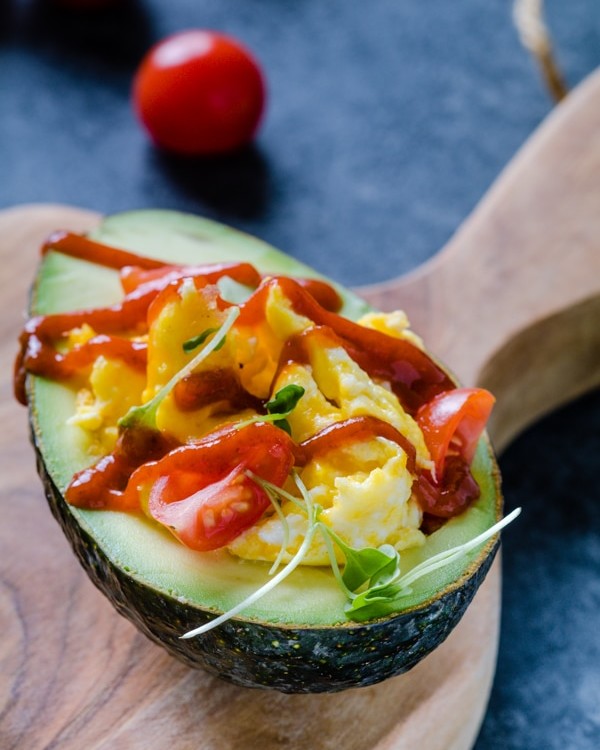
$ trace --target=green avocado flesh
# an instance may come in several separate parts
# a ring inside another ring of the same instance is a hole
[[[207,619],[206,613],[220,613],[236,605],[268,580],[269,564],[240,560],[223,551],[202,554],[185,548],[166,531],[142,516],[104,511],[84,511],[67,506],[60,497],[75,472],[95,462],[98,457],[90,455],[83,431],[67,422],[75,410],[75,390],[42,378],[29,378],[30,404],[34,440],[42,460],[43,474],[48,473],[61,504],[61,523],[81,530],[72,532],[92,541],[100,556],[147,597],[173,602],[185,609],[187,623],[178,630],[177,621],[163,623],[175,629],[175,637],[196,624],[194,612],[198,611],[198,625]],[[262,272],[301,276],[320,276],[316,272],[254,238],[210,221],[169,211],[140,211],[111,216],[89,235],[106,244],[170,262],[189,264],[230,261],[250,261]],[[359,625],[349,622],[344,612],[345,599],[329,568],[300,567],[286,580],[234,620],[249,627],[253,623],[272,624],[280,628],[320,632],[328,626],[361,629]],[[109,305],[122,298],[117,272],[51,251],[42,261],[33,290],[30,313],[38,315]],[[403,573],[430,556],[475,537],[497,522],[501,509],[497,469],[487,438],[481,440],[472,470],[482,490],[477,504],[430,535],[424,546],[401,554]],[[442,606],[448,594],[464,598],[463,611],[487,568],[494,541],[466,558],[419,580],[404,600],[403,614]],[[361,299],[336,285],[344,300],[343,315],[356,320],[370,308]],[[241,684],[254,684],[254,679],[237,678],[234,671],[208,665],[214,671]],[[275,686],[284,690],[311,690],[283,677]],[[331,689],[377,681],[371,677],[343,682]],[[160,641],[161,622],[150,628],[152,637]],[[430,650],[446,636],[447,627],[426,649]],[[169,620],[169,609],[161,609],[161,616]],[[267,675],[261,684],[271,684]]]

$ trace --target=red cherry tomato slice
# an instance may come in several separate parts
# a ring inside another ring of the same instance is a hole
[[[255,524],[269,505],[269,500],[264,490],[244,473],[244,467],[235,467],[225,478],[200,488],[179,500],[175,499],[181,494],[181,481],[177,476],[161,477],[153,486],[150,492],[148,509],[151,516],[165,526],[185,545],[195,550],[204,551],[217,549],[226,545],[245,530]]]
[[[424,512],[439,518],[449,518],[458,515],[468,508],[480,495],[480,489],[470,470],[469,464],[458,455],[447,455],[444,467],[444,474],[436,482],[429,472],[424,472],[419,475],[414,489],[420,506]]]
[[[449,391],[440,393],[418,410],[416,419],[424,435],[425,441],[435,465],[436,474],[438,478],[443,476],[446,458],[450,450],[459,455],[468,465],[472,462],[478,440],[485,427],[495,401],[493,395],[484,389],[474,388],[459,388]]]
[[[448,518],[460,514],[480,496],[480,488],[471,473],[470,468],[479,438],[484,429],[495,400],[487,390],[473,388],[461,388],[440,393],[418,410],[416,417],[435,465],[434,475],[423,471],[416,482],[415,491],[420,505],[424,512],[439,518]]]
[[[283,485],[294,462],[293,441],[283,430],[266,423],[255,423],[240,429],[228,426],[212,433],[197,443],[176,448],[158,461],[143,465],[132,475],[125,493],[125,501],[133,507],[146,507],[148,514],[167,527],[184,544],[196,550],[212,550],[226,545],[257,521],[270,503],[265,491],[244,472],[248,471],[279,486]]]
[[[248,143],[257,130],[265,106],[265,87],[259,66],[249,52],[235,40],[219,33],[203,30],[190,30],[173,35],[154,46],[143,60],[136,74],[133,89],[134,107],[141,121],[156,144],[168,150],[184,155],[208,155],[232,151]]]

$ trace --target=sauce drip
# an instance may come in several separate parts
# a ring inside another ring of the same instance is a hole
[[[285,342],[278,369],[290,362],[310,363],[310,345],[340,346],[373,379],[387,381],[406,411],[413,415],[437,394],[455,388],[455,383],[428,355],[409,342],[356,324],[336,314],[343,304],[334,287],[318,279],[262,278],[256,269],[247,262],[190,266],[170,265],[66,232],[57,232],[42,246],[42,254],[53,250],[119,271],[125,298],[111,306],[33,318],[27,324],[20,338],[21,349],[15,364],[15,395],[26,404],[25,380],[27,373],[66,381],[87,370],[100,355],[121,360],[136,370],[145,371],[147,364],[147,345],[130,337],[147,333],[149,324],[171,296],[178,293],[183,278],[191,278],[198,289],[226,276],[256,290],[242,306],[236,325],[252,328],[263,322],[268,294],[277,286],[296,314],[309,318],[315,326]],[[298,467],[341,446],[381,436],[399,445],[407,455],[407,469],[417,477],[413,487],[427,518],[448,518],[461,512],[480,494],[467,462],[458,455],[449,456],[440,478],[416,468],[416,448],[393,426],[373,416],[359,416],[330,425],[292,449]],[[74,476],[65,494],[68,502],[78,507],[133,511],[140,510],[135,489],[128,486],[132,474],[143,465],[151,474],[153,465],[180,444],[157,430],[139,426],[122,429],[114,451]],[[224,368],[191,374],[176,385],[173,392],[177,408],[187,412],[222,401],[223,413],[250,408],[264,415],[265,404],[244,390],[233,370]],[[202,455],[235,434],[229,428],[195,444],[181,447],[182,456],[193,453],[202,462]],[[96,334],[88,341],[62,354],[56,347],[73,328],[90,325]],[[229,304],[217,296],[215,301],[224,310]],[[175,456],[167,460],[175,465],[179,459]]]
[[[215,283],[224,275],[229,275],[239,283],[253,288],[257,287],[261,280],[260,275],[250,263],[224,263],[187,266],[173,265],[163,265],[159,268],[147,270],[140,266],[126,266],[121,269],[120,280],[124,292],[128,294],[143,285],[158,283],[158,288],[164,288],[167,284],[185,277],[205,279],[207,283]]]
[[[194,373],[186,377],[176,385],[173,392],[175,403],[180,410],[186,412],[193,411],[217,402],[225,402],[228,406],[228,411],[233,412],[251,408],[260,413],[264,413],[264,405],[259,399],[254,397],[243,388],[231,369],[219,368]]]
[[[312,320],[317,326],[329,329],[351,357],[371,378],[388,381],[406,411],[414,415],[421,406],[439,393],[454,388],[455,384],[445,372],[424,352],[407,340],[396,338],[375,330],[367,328],[322,308],[295,280],[285,277],[276,277],[265,281],[244,305],[238,320],[239,325],[255,326],[264,320],[265,303],[272,287],[279,286],[295,312]]]
[[[376,437],[383,437],[398,444],[407,453],[407,469],[414,474],[416,470],[416,450],[410,441],[391,425],[375,417],[366,415],[355,417],[331,424],[306,440],[299,444],[296,454],[296,461],[298,465],[303,465],[312,459],[323,455],[330,451],[355,442],[366,441]]]
[[[42,255],[53,250],[111,268],[121,270],[122,284],[127,291],[123,300],[113,306],[37,317],[29,321],[20,337],[20,350],[15,362],[14,379],[14,394],[20,403],[27,404],[25,382],[27,373],[62,380],[68,379],[91,364],[91,360],[101,355],[120,359],[137,369],[145,366],[145,346],[136,344],[127,338],[116,339],[117,334],[123,336],[146,333],[150,307],[157,297],[171,286],[175,289],[183,277],[192,277],[197,285],[213,284],[226,275],[245,285],[258,286],[261,276],[252,265],[247,263],[227,263],[186,267],[170,265],[98,243],[85,237],[65,232],[59,232],[52,235],[42,247]],[[100,335],[92,339],[93,343],[63,355],[56,352],[56,344],[72,330],[86,324],[90,326]]]
[[[126,266],[138,266],[145,269],[159,268],[164,266],[164,262],[135,254],[100,243],[84,236],[64,231],[57,231],[50,235],[41,248],[42,256],[53,250],[66,255],[118,270]]]
[[[58,380],[69,380],[93,365],[99,356],[120,360],[133,369],[145,373],[147,362],[147,345],[143,342],[137,342],[106,335],[99,335],[63,354],[59,353],[50,344],[44,344],[40,337],[27,334],[20,354],[16,359],[14,385],[16,397],[21,403],[26,404],[25,381],[27,373]]]
[[[333,286],[321,280],[308,278],[295,278],[296,283],[312,296],[317,303],[326,310],[337,314],[343,305],[343,302],[340,296]]]
[[[131,476],[136,469],[149,462],[158,460],[179,445],[177,441],[155,430],[138,426],[134,429],[126,429],[121,432],[114,451],[101,459],[94,465],[75,474],[65,493],[68,504],[81,508],[126,511],[130,512],[139,510],[139,504],[131,503],[131,497],[126,494],[125,490]]]

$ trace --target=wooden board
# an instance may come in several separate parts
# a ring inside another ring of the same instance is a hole
[[[29,279],[33,275],[39,243],[52,230],[63,227],[82,231],[99,220],[95,213],[59,206],[29,206],[0,212],[0,328],[1,384],[0,485],[3,523],[0,527],[0,747],[37,749],[204,748],[211,750],[305,748],[465,750],[472,745],[487,703],[497,648],[500,576],[496,564],[462,621],[445,643],[410,673],[373,687],[335,695],[291,696],[238,688],[176,663],[119,617],[83,574],[46,506],[27,441],[25,412],[12,401],[9,377]],[[371,301],[384,308],[404,306],[429,344],[466,382],[492,385],[500,398],[492,432],[500,446],[538,415],[600,382],[600,211],[600,77],[594,77],[569,97],[518,156],[465,225],[436,259],[409,277],[362,290]]]

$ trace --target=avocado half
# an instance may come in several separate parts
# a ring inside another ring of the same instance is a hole
[[[200,637],[181,641],[180,636],[239,603],[268,580],[269,564],[236,559],[224,551],[201,553],[185,548],[166,531],[141,516],[105,511],[86,511],[69,506],[62,495],[75,472],[94,462],[80,429],[66,423],[75,410],[75,391],[57,382],[30,376],[28,380],[30,426],[40,476],[51,508],[90,578],[123,615],[154,641],[191,667],[203,668],[238,685],[275,689],[285,692],[329,692],[373,684],[408,670],[439,645],[458,623],[492,563],[498,542],[493,540],[463,559],[416,582],[400,613],[364,623],[349,622],[344,612],[345,600],[329,569],[302,567],[244,613]],[[107,218],[89,236],[110,245],[176,263],[249,260],[262,272],[302,276],[320,276],[316,272],[261,241],[214,222],[176,212],[152,210],[124,213]],[[39,315],[113,304],[122,297],[117,272],[51,251],[42,259],[32,291],[30,314]],[[429,536],[424,547],[401,554],[403,573],[433,554],[472,539],[499,520],[502,510],[499,473],[488,439],[482,437],[472,469],[482,494],[473,506]],[[336,285],[344,300],[343,314],[355,320],[370,308],[360,298]]]

